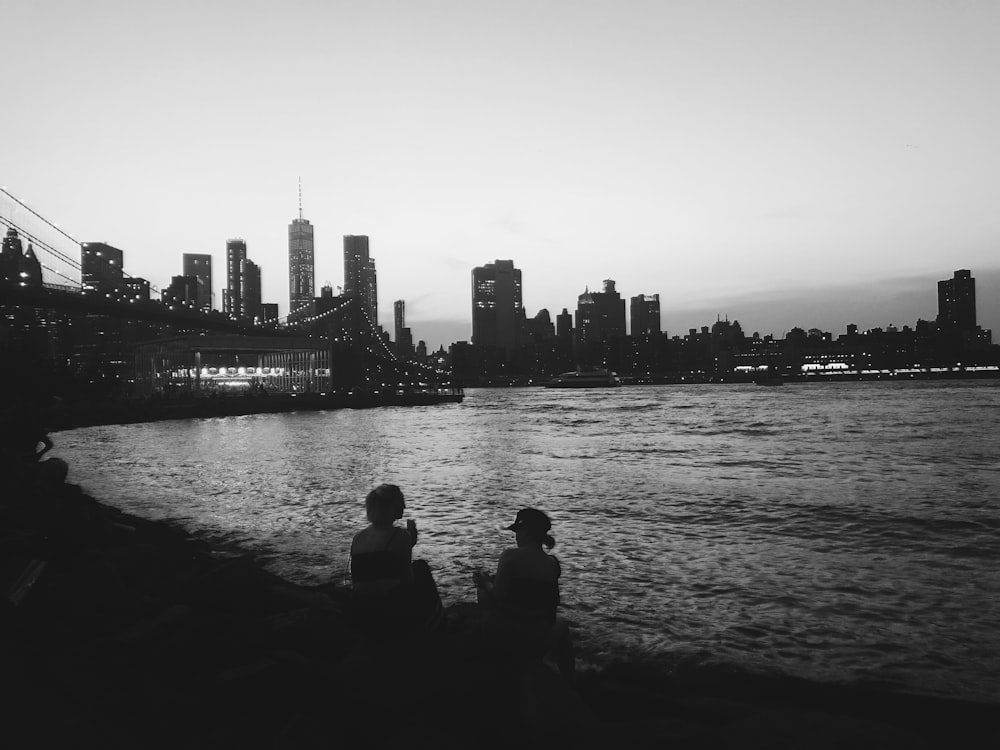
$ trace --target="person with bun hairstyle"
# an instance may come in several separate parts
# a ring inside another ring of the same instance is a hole
[[[495,575],[491,576],[480,571],[473,573],[486,636],[519,656],[534,659],[550,657],[564,677],[571,680],[575,672],[575,661],[571,636],[568,625],[555,615],[560,602],[559,582],[561,566],[557,557],[548,553],[556,544],[550,533],[552,524],[546,513],[533,508],[524,508],[517,513],[514,523],[506,528],[515,533],[516,547],[506,549],[500,556]]]
[[[351,547],[351,592],[354,611],[362,627],[373,634],[390,635],[421,629],[432,630],[442,626],[444,619],[443,607],[430,569],[425,560],[412,560],[412,551],[418,537],[415,521],[409,518],[404,529],[394,523],[402,518],[405,508],[405,500],[402,490],[395,484],[380,484],[370,491],[365,498],[365,508],[369,525],[354,536]]]
[[[405,507],[404,495],[396,484],[380,484],[369,492],[365,499],[365,508],[369,526],[356,534],[351,544],[351,577],[354,590],[362,593],[381,594],[413,581],[412,566],[412,550],[416,542],[417,532],[415,522],[408,519],[405,530],[394,523],[402,517]]]

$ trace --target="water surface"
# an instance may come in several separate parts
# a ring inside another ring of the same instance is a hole
[[[764,388],[725,385],[624,387],[612,390],[471,390],[463,404],[248,416],[88,428],[56,435],[57,454],[71,462],[71,478],[104,501],[145,516],[177,521],[214,539],[242,544],[259,552],[274,570],[305,583],[341,578],[352,535],[364,524],[363,495],[376,482],[400,483],[421,533],[417,553],[430,562],[446,602],[475,599],[470,574],[475,567],[491,567],[513,535],[503,530],[519,508],[529,504],[550,512],[564,573],[563,602],[589,658],[636,656],[670,663],[712,663],[833,681],[857,681],[903,690],[997,701],[1000,666],[1000,389],[994,381],[941,383],[833,383]]]

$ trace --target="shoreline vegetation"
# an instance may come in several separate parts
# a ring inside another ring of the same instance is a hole
[[[1000,704],[987,704],[703,668],[665,670],[648,663],[622,662],[581,669],[572,685],[544,665],[512,663],[481,640],[475,603],[449,606],[443,630],[384,641],[359,628],[333,586],[297,586],[269,572],[245,551],[215,548],[172,524],[142,519],[98,502],[78,487],[36,474],[6,473],[0,505],[4,599],[0,604],[4,669],[0,674],[5,697],[5,747],[206,748],[383,748],[405,744],[462,747],[932,748],[996,747],[1000,742]]]

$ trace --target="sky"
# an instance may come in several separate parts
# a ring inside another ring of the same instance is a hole
[[[471,268],[505,258],[522,270],[525,312],[575,310],[578,296],[612,278],[623,298],[659,293],[663,328],[673,335],[729,317],[749,332],[782,334],[795,325],[841,333],[847,327],[900,326],[936,316],[936,282],[966,268],[976,277],[980,325],[1000,330],[1000,2],[906,1],[602,2],[579,0],[283,2],[0,0],[5,93],[0,142],[0,185],[79,241],[104,241],[125,251],[125,271],[163,289],[181,270],[182,252],[212,253],[217,307],[221,305],[226,239],[240,236],[263,273],[263,300],[288,310],[287,224],[298,215],[301,178],[303,215],[316,227],[316,284],[343,285],[342,236],[365,233],[377,266],[380,320],[391,331],[392,301],[403,298],[413,335],[433,348],[471,338]],[[47,231],[24,207],[0,195],[0,215],[42,234]],[[68,238],[47,240],[64,252],[77,252]]]

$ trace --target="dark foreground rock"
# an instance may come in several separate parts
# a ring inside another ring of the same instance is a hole
[[[0,609],[0,686],[3,704],[3,748],[317,748],[450,747],[955,748],[1000,746],[997,706],[871,692],[722,672],[665,673],[644,664],[622,664],[581,672],[572,686],[543,665],[521,663],[489,648],[479,637],[474,604],[450,607],[443,630],[413,635],[374,634],[358,623],[344,594],[331,587],[299,587],[270,574],[246,555],[219,552],[167,525],[142,520],[102,505],[73,485],[25,479],[5,482],[0,508],[0,573],[4,596]]]

